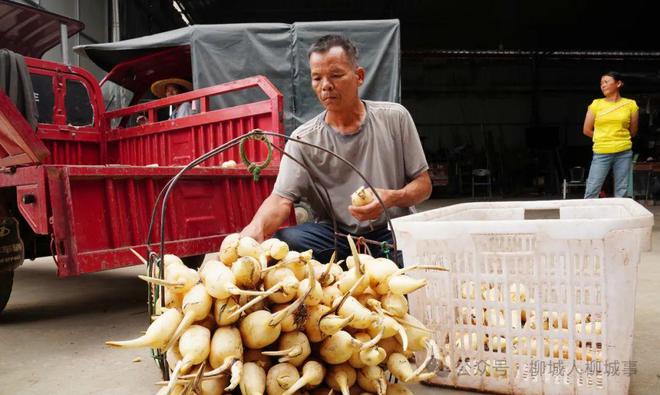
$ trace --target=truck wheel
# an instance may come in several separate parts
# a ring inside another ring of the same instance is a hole
[[[204,253],[201,255],[197,255],[193,256],[185,257],[182,258],[183,263],[188,267],[195,270],[199,268],[203,262],[205,257]]]
[[[14,271],[6,271],[0,272],[0,313],[3,311],[7,304],[12,290]]]

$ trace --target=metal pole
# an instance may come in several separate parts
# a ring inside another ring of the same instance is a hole
[[[75,0],[75,16],[74,16],[76,20],[80,20],[80,4],[79,0]],[[75,64],[76,66],[80,66],[80,56],[77,54],[75,54]],[[75,38],[74,36],[75,41],[75,45],[80,45],[80,35],[76,34]]]
[[[63,64],[69,65],[70,63],[69,59],[68,38],[68,32],[67,25],[63,23],[60,25],[61,37],[62,59]]]
[[[112,41],[115,42],[120,41],[120,35],[119,12],[119,0],[112,0]]]

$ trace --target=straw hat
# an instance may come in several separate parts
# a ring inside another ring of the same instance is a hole
[[[167,85],[176,85],[181,88],[183,92],[192,90],[192,84],[188,81],[183,79],[177,78],[169,78],[154,82],[151,86],[151,92],[156,96],[160,98],[165,97],[165,93]]]

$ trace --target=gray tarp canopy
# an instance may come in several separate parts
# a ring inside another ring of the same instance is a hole
[[[366,69],[365,82],[359,91],[362,97],[369,100],[400,101],[400,32],[398,20],[372,20],[366,21],[298,22],[292,24],[270,23],[213,25],[197,25],[134,39],[110,43],[76,46],[73,51],[89,58],[107,72],[120,63],[167,47],[190,45],[193,86],[197,89],[260,74],[268,77],[283,94],[285,102],[285,126],[288,134],[299,125],[319,113],[322,109],[311,88],[307,54],[308,47],[317,39],[326,34],[344,34],[356,43],[360,53],[359,64]]]

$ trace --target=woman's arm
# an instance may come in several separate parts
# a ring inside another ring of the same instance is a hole
[[[583,128],[583,134],[591,138],[593,138],[595,115],[589,110],[588,110],[585,117]]]
[[[631,115],[630,129],[629,127],[631,137],[635,137],[638,131],[639,123],[639,113],[640,112],[636,111]]]

